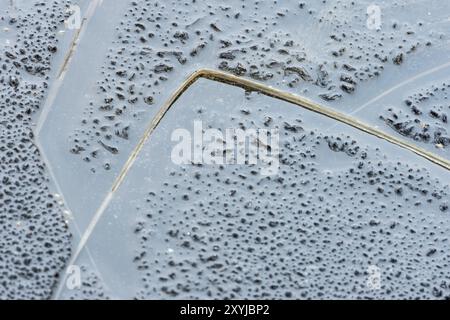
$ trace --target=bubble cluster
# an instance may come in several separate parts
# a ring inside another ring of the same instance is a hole
[[[80,287],[76,287],[69,289],[67,288],[62,295],[60,299],[69,300],[108,300],[111,298],[104,292],[106,291],[103,285],[103,282],[97,273],[90,268],[86,265],[81,265],[80,268],[81,275],[80,280],[81,280]]]
[[[15,40],[0,44],[0,226],[0,299],[44,299],[50,297],[60,272],[71,253],[71,236],[61,214],[61,208],[57,201],[50,193],[48,187],[49,182],[38,150],[34,143],[33,128],[33,117],[44,99],[48,87],[50,64],[53,55],[57,49],[56,31],[64,20],[66,4],[60,1],[39,2],[31,1],[18,8],[5,9],[0,17],[0,26],[15,36]]]
[[[387,65],[396,68],[413,53],[431,46],[433,41],[439,41],[439,35],[430,35],[422,22],[416,25],[385,18],[382,30],[368,30],[366,10],[369,3],[348,0],[299,2],[293,1],[252,1],[234,0],[225,4],[221,1],[174,0],[170,1],[141,0],[132,2],[116,28],[116,39],[112,45],[101,69],[102,75],[97,84],[97,95],[85,109],[81,126],[71,136],[70,151],[89,163],[96,160],[106,163],[105,170],[111,169],[110,158],[120,153],[121,146],[128,143],[130,132],[137,132],[133,124],[144,115],[149,114],[149,110],[160,106],[169,81],[181,81],[188,73],[202,67],[219,69],[298,93],[314,90],[315,95],[327,101],[332,101],[353,93],[361,82],[366,82],[379,76]],[[393,8],[401,7],[403,2],[399,1],[388,5]]]
[[[346,135],[325,135],[314,129],[315,123],[306,123],[301,115],[287,118],[280,112],[268,113],[257,99],[244,113],[227,115],[232,127],[253,128],[265,123],[266,127],[280,129],[280,169],[278,175],[262,177],[258,165],[187,165],[171,170],[162,180],[153,180],[145,189],[145,199],[140,203],[134,232],[140,243],[134,258],[137,272],[141,274],[142,284],[136,298],[192,299],[211,298],[217,299],[346,298],[410,298],[439,299],[450,298],[449,265],[450,212],[448,206],[449,187],[434,179],[426,169],[412,164],[393,161],[378,148]],[[379,287],[373,288],[369,283],[373,267],[380,271]],[[246,96],[250,104],[258,94],[252,93]]]
[[[415,141],[431,144],[440,149],[447,149],[450,145],[450,138],[448,118],[450,111],[450,103],[448,99],[448,95],[450,84],[442,83],[443,84],[430,86],[408,96],[404,101],[401,107],[388,107],[384,115],[380,115],[380,119],[384,121],[387,125],[397,132]]]

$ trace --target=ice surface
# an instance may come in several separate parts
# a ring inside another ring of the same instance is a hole
[[[182,82],[193,72],[201,68],[218,69],[309,98],[445,158],[449,159],[450,140],[448,119],[450,2],[443,1],[376,1],[381,13],[380,28],[371,26],[371,1],[230,1],[88,0],[70,1],[0,0],[0,237],[0,298],[61,298],[288,297],[401,297],[448,298],[448,194],[448,173],[412,153],[322,117],[305,112],[295,106],[254,93],[246,95],[240,89],[203,80],[187,91],[160,124],[99,222],[76,264],[82,268],[82,291],[68,290],[63,276],[71,267],[69,258],[151,119]],[[187,127],[197,117],[217,127],[231,126],[266,127],[268,114],[273,120],[269,124],[284,129],[286,171],[278,180],[261,180],[251,167],[176,167],[167,158],[172,145],[169,138],[174,127]],[[381,273],[381,289],[371,290],[365,282],[375,266]],[[81,29],[66,27],[74,5],[80,7]],[[226,217],[226,212],[248,212],[254,210],[252,218]],[[315,131],[299,142],[300,126],[306,132]],[[303,159],[304,167],[291,159]],[[60,291],[54,291],[58,277]],[[203,104],[202,114],[194,111]],[[305,223],[296,231],[288,229]],[[208,191],[195,194],[195,188]],[[229,177],[236,185],[226,184]]]
[[[448,186],[442,183],[450,177],[448,172],[394,145],[291,104],[224,84],[202,79],[185,92],[165,116],[144,147],[98,223],[87,244],[100,274],[112,298],[182,299],[201,298],[428,298],[448,296],[445,266],[449,264],[448,239],[450,224],[447,205]],[[261,176],[262,165],[174,165],[170,153],[176,143],[169,140],[172,132],[178,128],[185,128],[193,132],[194,120],[202,120],[204,128],[280,128],[280,169],[278,174],[267,177]],[[379,268],[381,275],[380,288],[376,290],[367,285],[369,270]],[[321,134],[322,128],[330,128],[328,135]],[[82,264],[85,258],[81,257],[75,264]]]

